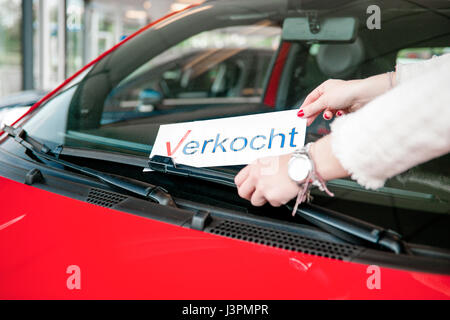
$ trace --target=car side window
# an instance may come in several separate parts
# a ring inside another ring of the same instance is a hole
[[[246,105],[260,103],[264,80],[269,70],[268,66],[278,47],[280,39],[280,27],[271,25],[254,25],[222,28],[200,33],[174,46],[152,59],[136,70],[116,86],[110,93],[105,101],[102,119],[102,125],[130,118],[141,117],[148,117],[166,112],[176,112],[187,108],[210,107],[220,106],[224,107],[239,104]]]
[[[421,47],[419,48],[406,48],[401,50],[397,53],[397,57],[396,64],[403,64],[414,63],[420,61],[429,59],[435,56],[439,56],[445,54],[450,53],[450,47]]]

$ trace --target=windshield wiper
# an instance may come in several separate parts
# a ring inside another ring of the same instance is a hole
[[[315,225],[320,227],[328,231],[334,235],[344,240],[355,243],[361,243],[361,239],[388,249],[398,254],[408,251],[405,243],[401,240],[402,236],[398,233],[392,230],[383,228],[365,221],[316,205],[310,204],[299,206],[296,214]],[[294,209],[291,206],[287,205],[290,210]]]
[[[339,238],[355,244],[360,244],[365,241],[378,245],[398,254],[407,251],[407,247],[401,239],[401,235],[391,230],[383,228],[344,214],[326,209],[316,205],[302,205],[297,210],[297,214],[314,225],[330,233]],[[187,177],[191,177],[216,183],[229,186],[236,187],[234,180],[234,175],[213,170],[174,163],[172,158],[164,156],[154,155],[148,162],[149,168],[157,172],[170,174]],[[292,212],[292,206],[286,205],[286,206]]]
[[[72,169],[89,176],[94,177],[109,185],[156,202],[160,204],[169,206],[176,207],[175,202],[167,191],[161,187],[145,183],[137,183],[137,182],[125,177],[108,174],[59,159],[53,153],[49,147],[29,136],[23,128],[15,128],[8,126],[4,126],[3,130],[16,141],[32,153],[38,158],[42,158],[46,160]]]
[[[155,155],[150,159],[148,163],[150,168],[155,171],[163,173],[167,173],[187,177],[191,177],[216,183],[233,187],[235,187],[234,178],[232,174],[225,173],[205,168],[199,168],[191,166],[180,164],[175,164],[172,158],[164,156]]]

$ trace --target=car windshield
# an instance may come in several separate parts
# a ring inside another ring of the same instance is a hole
[[[450,25],[448,5],[434,9],[404,1],[326,1],[231,0],[227,1],[211,1],[171,16],[135,36],[92,66],[81,81],[72,81],[34,113],[23,125],[29,134],[49,144],[116,152],[148,158],[161,124],[200,120],[285,110],[296,108],[315,87],[329,78],[358,79],[394,70],[396,63],[411,63],[450,51]],[[450,168],[448,155],[416,167],[389,180],[384,188],[374,191],[365,190],[350,179],[341,179],[329,182],[337,197],[323,200],[323,204],[347,212],[364,210],[366,216],[377,215],[380,209],[395,215],[401,212],[421,212],[450,213]],[[310,12],[326,16],[350,16],[360,21],[355,41],[350,43],[310,41],[286,41],[281,38],[284,19],[291,17],[307,17]],[[307,129],[306,142],[314,141],[330,132],[329,123],[320,117]],[[382,28],[371,29],[365,24],[368,17],[367,9],[372,4],[382,9]],[[276,95],[270,82],[275,74],[277,78]]]

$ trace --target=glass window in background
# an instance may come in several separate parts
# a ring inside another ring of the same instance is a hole
[[[68,0],[67,3],[67,26],[66,24],[67,31],[66,35],[67,39],[66,41],[67,45],[66,50],[66,77],[70,76],[83,67],[84,63],[83,58],[83,43],[84,23],[83,19],[84,11],[84,0]]]
[[[86,61],[85,62],[91,61],[110,48],[118,41],[116,34],[116,31],[119,26],[115,22],[116,11],[113,5],[108,5],[108,3],[102,3],[94,1],[87,4],[86,9]]]
[[[151,6],[146,2],[128,2],[124,1],[111,3],[104,1],[95,0],[90,2],[86,6],[86,52],[86,63],[92,60],[119,42],[125,37],[130,35],[149,23],[150,19],[148,10]]]
[[[22,77],[21,32],[21,0],[0,0],[0,85],[0,97],[20,91],[22,87]]]
[[[150,2],[143,2],[142,8],[140,7],[133,8],[129,7],[123,10],[123,18],[122,16],[123,25],[121,38],[128,36],[150,23],[151,19],[150,20],[149,12],[146,8],[150,9]]]
[[[61,38],[58,37],[60,31],[58,27],[59,19],[58,10],[58,6],[61,5],[59,0],[48,0],[45,2],[49,5],[48,11],[48,15],[50,19],[49,29],[48,31],[50,36],[48,52],[49,56],[49,65],[50,63],[49,77],[45,83],[49,84],[44,87],[50,89],[56,86],[62,81],[64,80],[64,71],[59,69],[61,68],[59,61],[60,58],[58,54],[53,54],[59,52],[60,48],[59,47],[65,45],[62,43],[60,43]]]
[[[64,2],[59,0],[33,0],[34,51],[34,69],[35,85],[36,89],[51,90],[65,80],[65,34],[64,30],[65,26],[65,9]]]

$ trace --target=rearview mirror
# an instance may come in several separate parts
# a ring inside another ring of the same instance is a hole
[[[303,17],[296,17],[294,18],[288,18],[284,20],[282,34],[282,39],[285,41],[303,41],[326,42],[352,42],[356,39],[358,22],[356,18],[352,17],[336,17],[317,19],[319,18]]]

